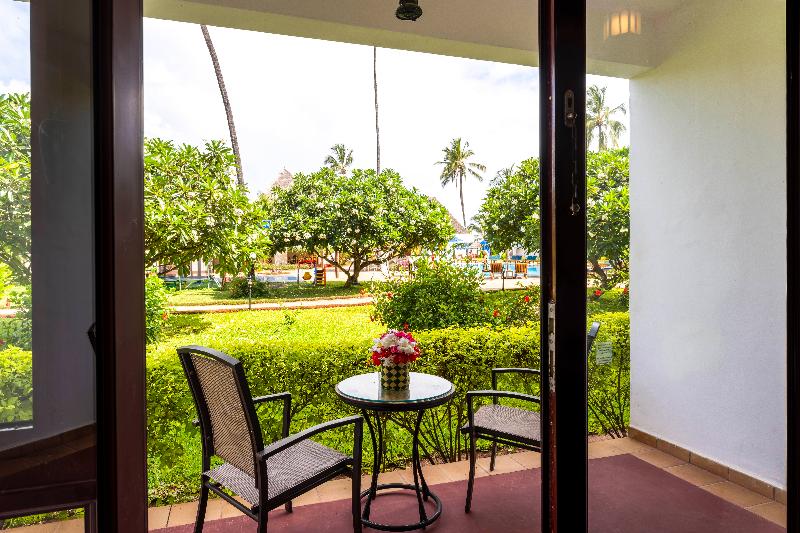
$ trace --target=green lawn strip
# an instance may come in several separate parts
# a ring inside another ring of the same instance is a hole
[[[267,297],[252,298],[252,303],[264,303],[326,299],[344,297],[357,297],[364,286],[345,286],[343,281],[329,281],[326,286],[319,287],[304,283],[300,285],[290,284],[284,287],[275,287]],[[228,291],[216,289],[190,289],[170,292],[168,302],[170,306],[232,305],[239,304],[244,304],[248,303],[248,298],[232,298]]]

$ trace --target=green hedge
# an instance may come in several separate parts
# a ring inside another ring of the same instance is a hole
[[[454,382],[458,393],[450,404],[431,411],[424,418],[421,436],[421,452],[433,461],[452,461],[463,457],[465,441],[457,432],[467,416],[464,395],[467,390],[490,388],[490,368],[505,366],[538,367],[540,350],[538,326],[505,328],[481,327],[463,329],[449,328],[415,333],[424,354],[414,365],[414,370],[436,374]],[[215,347],[243,361],[252,394],[257,395],[285,391],[293,395],[292,432],[329,420],[354,413],[334,393],[335,383],[354,374],[375,371],[366,361],[370,340],[364,339],[354,342],[315,342],[268,340],[262,343],[240,336],[221,337]],[[152,348],[147,369],[148,453],[151,502],[177,501],[195,497],[200,465],[200,445],[198,432],[190,423],[197,416],[173,345]],[[590,431],[625,431],[629,402],[629,339],[626,313],[608,313],[593,316],[603,324],[598,341],[612,341],[614,348],[613,365],[598,367],[594,362],[594,351],[590,356]],[[410,434],[390,423],[387,436],[387,465],[402,465],[410,456]],[[280,410],[278,405],[262,407],[259,413],[267,441],[278,438]],[[346,432],[322,435],[326,444],[349,452],[352,436]],[[500,387],[539,394],[538,385],[506,377]],[[410,427],[412,419],[396,414],[393,418],[400,426]],[[365,443],[365,464],[370,467],[371,449],[368,437]]]
[[[0,351],[0,423],[9,423],[32,420],[32,375],[31,371],[32,359],[31,352],[14,347]]]

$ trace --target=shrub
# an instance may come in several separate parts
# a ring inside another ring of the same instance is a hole
[[[32,361],[31,352],[12,347],[0,352],[0,423],[7,423],[30,420],[32,419],[32,373],[31,369]]]
[[[587,312],[590,316],[598,313],[611,312],[627,312],[629,309],[629,294],[627,289],[616,289],[604,290],[598,287],[591,287],[587,289]]]
[[[163,326],[169,315],[167,309],[168,295],[163,280],[155,276],[148,276],[145,281],[145,307],[146,313],[145,317],[146,335],[147,342],[155,342],[159,339]]]
[[[31,291],[31,287],[27,286],[23,288],[13,289],[9,291],[8,298],[12,307],[16,310],[15,318],[0,318],[0,350],[13,346],[25,350],[30,350],[32,341]]]
[[[520,326],[531,325],[538,322],[540,317],[540,306],[541,290],[539,285],[532,285],[520,290],[496,291],[486,294],[487,312],[485,316],[492,318],[488,321],[496,325]]]
[[[589,430],[593,433],[607,433],[620,438],[627,434],[630,410],[630,328],[629,314],[625,312],[611,312],[596,315],[589,319],[601,322],[601,328],[588,361],[588,390]],[[595,358],[597,346],[602,342],[612,342],[612,364],[598,365]]]
[[[409,328],[416,331],[454,326],[474,326],[486,321],[483,294],[480,289],[480,278],[479,273],[456,266],[444,261],[433,261],[421,260],[416,263],[417,270],[412,278],[408,279],[398,277],[373,284],[371,289],[375,303],[375,317],[391,328],[402,328],[404,324],[408,324]]]
[[[226,286],[230,297],[236,299],[248,298],[250,294],[248,284],[248,278],[244,277],[236,277],[229,282]],[[270,293],[269,285],[265,282],[254,280],[252,282],[252,297],[257,298],[268,297]]]

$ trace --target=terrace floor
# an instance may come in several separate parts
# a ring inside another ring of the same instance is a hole
[[[782,527],[786,526],[786,508],[784,504],[730,481],[670,454],[633,439],[620,439],[592,441],[589,445],[589,459],[607,458],[629,454],[671,475],[686,481],[689,485],[681,485],[693,490],[692,485]],[[478,460],[477,477],[502,475],[540,467],[540,454],[533,452],[522,452],[498,456],[495,470],[489,473],[487,457]],[[150,508],[149,525],[151,531],[167,527],[182,526],[194,523],[197,502]],[[431,485],[450,484],[458,483],[455,489],[460,494],[466,490],[464,485],[468,472],[468,462],[441,464],[424,467],[426,478]],[[348,479],[332,480],[293,502],[295,507],[349,499],[350,495],[350,483]],[[77,533],[83,531],[81,519],[14,529],[20,533]],[[235,509],[219,500],[211,500],[208,506],[207,523],[213,530],[213,521],[242,516]],[[397,470],[380,475],[381,482],[411,482],[410,470]],[[220,522],[217,531],[228,531],[228,522]],[[476,489],[475,505],[480,505],[480,496]],[[300,513],[295,513],[288,520],[296,520]],[[437,525],[430,527],[444,526],[444,517]],[[712,522],[715,516],[708,516]]]

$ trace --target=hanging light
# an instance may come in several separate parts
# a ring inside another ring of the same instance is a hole
[[[396,15],[398,19],[415,21],[420,18],[423,12],[419,4],[418,0],[399,0],[399,6],[396,11]]]
[[[625,34],[641,34],[642,20],[641,12],[634,10],[629,10],[625,9],[617,12],[611,13],[607,15],[604,27],[604,41],[611,37],[616,37]]]

